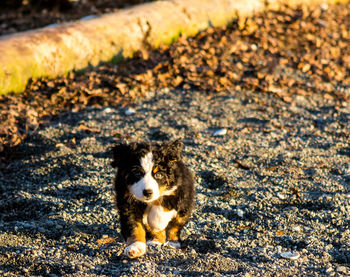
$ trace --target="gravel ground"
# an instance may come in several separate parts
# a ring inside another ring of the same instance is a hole
[[[316,95],[306,97],[298,95],[289,103],[266,93],[259,94],[246,91],[232,91],[228,94],[207,95],[195,90],[186,94],[178,90],[165,89],[149,94],[147,98],[129,107],[88,108],[76,113],[65,113],[43,126],[17,148],[12,161],[0,171],[0,276],[159,276],[163,275],[202,276],[325,276],[350,276],[350,142],[350,104],[337,105],[329,99]],[[114,175],[111,165],[110,149],[117,140],[145,140],[159,141],[181,137],[185,143],[184,160],[196,174],[196,206],[192,219],[184,229],[182,235],[184,242],[181,250],[152,246],[144,257],[132,261],[121,254],[124,247],[114,206],[112,186]],[[292,252],[297,259],[283,259],[284,252]]]

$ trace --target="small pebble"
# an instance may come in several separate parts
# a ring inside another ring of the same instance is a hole
[[[296,252],[291,252],[287,251],[289,252],[284,252],[280,254],[281,257],[285,259],[294,260],[298,259],[300,256],[300,254]]]
[[[325,27],[323,28],[327,27],[327,23],[324,21],[320,20],[316,23],[321,27]]]
[[[277,193],[277,197],[281,200],[285,200],[286,199],[285,195],[281,194],[282,193]]]
[[[124,111],[125,115],[129,116],[135,114],[136,110],[133,108],[129,108],[131,107],[128,108]]]
[[[111,113],[112,111],[112,109],[108,107],[104,109],[104,112],[107,113]]]
[[[293,225],[292,230],[296,232],[301,232],[301,227],[299,226],[294,226]]]
[[[344,273],[344,274],[347,273],[347,268],[344,266],[338,266],[336,269],[337,272]]]
[[[251,50],[256,51],[258,48],[256,44],[251,44],[250,46]]]
[[[223,129],[219,129],[213,132],[213,136],[223,136],[227,134],[227,129],[225,128],[221,128]]]
[[[327,11],[328,9],[328,4],[324,3],[320,5],[321,10],[323,11]]]
[[[242,218],[244,216],[244,212],[240,209],[239,208],[236,212],[238,216]]]

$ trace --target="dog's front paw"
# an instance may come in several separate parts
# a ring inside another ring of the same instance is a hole
[[[167,247],[174,249],[180,249],[181,247],[181,245],[179,241],[167,241],[166,244]]]
[[[124,249],[124,254],[130,258],[136,258],[141,256],[145,254],[146,252],[146,245],[144,242],[140,242],[138,241],[131,244]]]

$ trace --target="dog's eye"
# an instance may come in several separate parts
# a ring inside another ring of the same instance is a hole
[[[160,172],[156,172],[154,175],[155,179],[162,179],[163,178],[163,174]]]

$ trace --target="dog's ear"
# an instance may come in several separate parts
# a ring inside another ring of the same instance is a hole
[[[130,145],[124,143],[120,143],[115,145],[112,150],[113,155],[113,159],[112,164],[111,162],[112,167],[116,168],[120,167],[120,166],[125,160],[128,157],[131,150]]]
[[[168,154],[170,159],[174,161],[178,161],[181,160],[182,156],[181,151],[182,153],[183,144],[181,140],[180,139],[176,139],[178,140],[173,141],[168,144],[167,145],[167,154]]]

